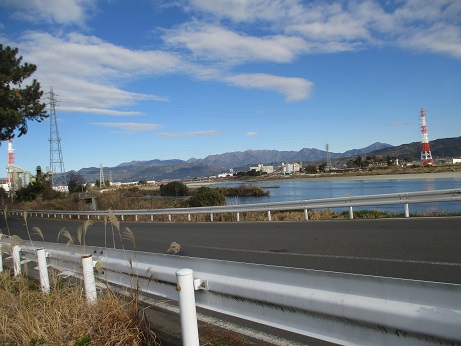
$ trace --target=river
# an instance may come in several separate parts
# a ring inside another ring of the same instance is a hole
[[[254,182],[236,182],[228,181],[210,185],[210,187],[225,186],[229,187],[241,185],[261,186],[265,191],[271,192],[269,196],[259,197],[232,197],[227,199],[228,205],[241,204],[266,203],[299,200],[304,200],[330,198],[350,196],[359,196],[394,193],[437,190],[461,188],[461,174],[459,177],[441,178],[436,178],[432,177],[426,178],[409,179],[406,176],[401,179],[361,179],[346,180],[342,179],[338,180],[332,179],[328,180],[306,179],[293,180],[291,179]],[[427,203],[410,205],[410,213],[443,212],[461,212],[461,202],[441,202],[437,203]],[[364,207],[355,209],[378,209],[391,212],[403,212],[403,206],[399,205],[394,206]]]

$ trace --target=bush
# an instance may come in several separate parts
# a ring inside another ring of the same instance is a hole
[[[226,199],[224,195],[220,192],[216,190],[212,189],[208,187],[200,187],[195,193],[195,195],[191,197],[188,201],[189,206],[192,207],[215,206],[224,205],[226,204]]]
[[[174,181],[169,183],[160,185],[160,195],[163,196],[186,196],[190,195],[188,187],[183,183],[178,181]]]

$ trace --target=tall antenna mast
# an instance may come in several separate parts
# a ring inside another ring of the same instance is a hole
[[[330,148],[328,142],[326,145],[326,164],[325,171],[327,171],[331,170],[332,166],[331,161],[329,150]]]
[[[57,103],[54,92],[52,86],[49,93],[50,109],[50,163],[51,179],[53,186],[60,185],[67,186],[67,181],[64,166],[64,164],[61,147],[61,139],[59,135],[58,128],[56,113],[56,103]]]
[[[420,111],[421,123],[422,143],[421,156],[421,160],[420,165],[423,166],[431,166],[433,165],[433,161],[431,153],[430,146],[428,138],[425,113],[423,108],[422,107]]]

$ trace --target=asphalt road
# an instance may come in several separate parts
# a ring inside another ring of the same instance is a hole
[[[86,244],[114,246],[113,238],[116,246],[120,248],[124,230],[126,226],[134,233],[137,251],[165,253],[171,243],[175,241],[181,245],[181,250],[178,255],[303,268],[391,277],[455,283],[461,284],[461,217],[430,218],[352,220],[285,222],[195,223],[121,223],[121,235],[110,223],[105,226],[103,222],[96,222],[89,227],[86,236]],[[64,227],[76,237],[78,227],[83,226],[83,221],[33,218],[27,218],[29,231],[33,233],[32,227],[39,226],[47,241],[56,242],[59,230]],[[8,234],[8,230],[24,239],[28,239],[25,222],[22,217],[8,217],[8,229],[4,219],[0,219],[0,228],[3,233]],[[134,244],[129,240],[123,239],[124,248],[132,249]],[[31,239],[42,240],[36,234]],[[67,242],[65,238],[61,237],[60,242]]]

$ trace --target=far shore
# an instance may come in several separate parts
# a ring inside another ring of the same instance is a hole
[[[368,175],[365,174],[361,175],[354,175],[352,176],[332,174],[329,176],[309,177],[313,180],[323,181],[340,180],[397,180],[420,179],[449,178],[461,178],[461,170],[456,171],[449,171],[433,173],[421,173],[399,174]],[[299,180],[304,180],[307,178],[301,178]],[[293,179],[298,180],[297,178]]]
[[[274,181],[292,180],[297,181],[332,181],[336,180],[341,181],[354,181],[363,180],[367,181],[378,180],[398,180],[421,179],[432,179],[457,178],[461,179],[461,170],[457,170],[455,171],[432,172],[426,173],[418,173],[386,174],[379,175],[377,174],[372,174],[372,175],[364,173],[360,175],[345,175],[333,173],[329,175],[324,174],[320,175],[299,175],[285,176],[281,175],[262,178],[250,179],[220,180],[222,179],[212,180],[207,180],[188,183],[186,184],[191,188],[210,185],[232,181],[233,182],[238,182],[251,184],[254,183],[262,183]]]

